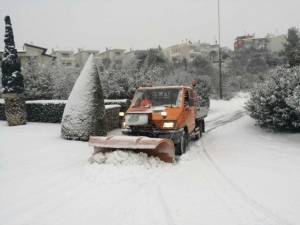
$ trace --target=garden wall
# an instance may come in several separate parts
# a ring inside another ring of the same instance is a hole
[[[26,101],[26,105],[28,120],[30,122],[37,122],[56,123],[60,123],[62,118],[63,113],[66,102],[66,100],[37,100],[33,101]],[[122,105],[117,104],[117,100],[113,100],[114,104],[108,100],[105,100],[105,106],[107,121],[107,127],[108,131],[118,128],[120,123],[119,113],[123,106],[124,110],[125,108],[125,103],[123,100],[121,101]],[[0,120],[6,120],[5,116],[4,103],[3,99],[0,99]]]

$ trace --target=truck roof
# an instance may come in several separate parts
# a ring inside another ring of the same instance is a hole
[[[187,86],[183,86],[184,85],[180,86],[161,86],[145,87],[140,87],[136,90],[147,90],[162,89],[181,89],[185,88],[187,89],[191,89],[191,87]]]

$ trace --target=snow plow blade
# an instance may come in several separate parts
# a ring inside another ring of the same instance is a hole
[[[170,139],[152,138],[140,136],[139,137],[127,136],[110,136],[106,137],[96,136],[91,136],[89,139],[89,145],[94,147],[94,154],[101,152],[105,153],[117,150],[137,152],[136,153],[142,152],[145,153],[149,156],[157,157],[161,160],[165,162],[171,163],[175,161],[175,151],[174,144]]]

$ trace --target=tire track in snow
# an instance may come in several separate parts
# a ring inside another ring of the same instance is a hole
[[[248,223],[252,220],[256,220],[255,224],[272,225],[294,225],[287,220],[277,215],[269,209],[264,206],[252,198],[239,186],[231,179],[224,172],[213,159],[209,154],[205,146],[204,140],[205,136],[200,139],[200,145],[197,144],[195,145],[201,147],[201,151],[196,155],[200,158],[203,159],[201,163],[204,162],[206,166],[205,170],[209,169],[214,175],[205,178],[214,184],[214,190],[224,205],[231,211],[235,213],[239,220],[243,224],[254,224],[252,223]],[[208,129],[206,133],[208,133],[220,127],[237,120],[241,118],[246,114],[246,110],[240,110],[229,116],[220,117],[215,120],[209,121],[213,126]]]
[[[160,189],[159,185],[153,181],[140,184],[137,189],[136,189],[131,192],[120,199],[104,211],[108,213],[113,211],[114,213],[110,215],[111,219],[109,220],[111,225],[127,224],[131,224],[133,225],[142,223],[137,219],[142,219],[150,224],[176,225],[175,223],[168,206],[165,201]],[[147,209],[142,207],[147,204]]]
[[[160,186],[157,183],[156,187],[156,191],[159,201],[160,202],[164,212],[166,219],[168,223],[166,224],[171,225],[175,225],[175,223],[168,206],[162,193],[161,190]]]
[[[204,133],[208,133],[220,127],[232,122],[241,118],[245,115],[246,115],[246,111],[244,110],[238,110],[240,111],[236,111],[234,114],[227,116],[228,115],[219,117],[214,120],[208,121],[207,123],[209,126],[211,122],[212,123],[212,127],[211,127]]]
[[[249,196],[246,192],[224,173],[224,172],[217,164],[209,154],[207,150],[204,145],[203,140],[201,142],[203,155],[209,168],[215,170],[215,175],[214,177],[217,183],[224,184],[217,187],[221,189],[222,185],[225,191],[225,186],[231,193],[226,193],[233,196],[229,199],[234,200],[241,199],[241,202],[236,202],[247,211],[251,212],[253,214],[257,217],[258,221],[263,222],[264,225],[268,224],[273,225],[294,225],[285,219],[280,217],[264,206]]]

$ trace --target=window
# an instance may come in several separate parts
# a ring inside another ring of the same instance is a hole
[[[180,89],[147,89],[145,90],[141,90],[137,91],[134,97],[133,102],[133,106],[136,107],[154,107],[159,106],[174,107],[178,107],[180,104]]]

